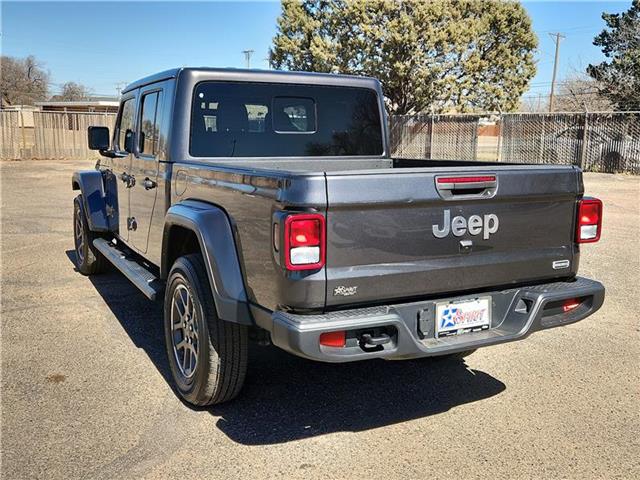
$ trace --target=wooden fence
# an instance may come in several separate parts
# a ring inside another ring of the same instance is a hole
[[[0,111],[0,159],[21,159],[22,151],[26,146],[26,138],[22,138],[21,134],[26,132],[22,126],[23,124],[22,112],[14,111]]]
[[[116,115],[108,113],[83,113],[24,111],[6,111],[0,111],[0,159],[5,160],[38,159],[91,159],[100,157],[98,153],[87,148],[87,127],[92,126],[106,126],[113,130]]]

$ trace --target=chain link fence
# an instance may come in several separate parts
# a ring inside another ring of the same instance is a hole
[[[87,148],[87,127],[92,126],[106,126],[113,130],[116,115],[108,113],[81,113],[2,110],[0,114],[0,160],[49,159],[91,159],[100,157],[98,153]]]
[[[457,115],[404,115],[390,117],[391,147],[395,156],[409,158],[432,158],[452,160],[473,157],[477,149],[478,125],[479,116]]]
[[[479,160],[489,160],[516,163],[530,163],[571,164],[580,166],[583,170],[610,173],[622,172],[640,174],[640,112],[607,112],[603,113],[509,114],[463,115],[423,115],[390,117],[392,156],[408,158]]]

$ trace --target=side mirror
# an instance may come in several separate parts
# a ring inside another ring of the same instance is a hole
[[[125,135],[124,146],[124,150],[128,153],[133,153],[134,149],[134,133],[131,129],[127,129]]]
[[[110,145],[110,141],[109,128],[101,126],[89,126],[88,129],[88,148],[91,150],[100,150],[104,151],[109,150]]]

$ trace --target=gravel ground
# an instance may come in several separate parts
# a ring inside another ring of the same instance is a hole
[[[581,274],[601,280],[607,287],[606,305],[595,315],[574,325],[538,333],[527,340],[480,350],[463,362],[371,362],[329,366],[302,360],[272,348],[256,348],[252,356],[245,389],[240,400],[214,408],[195,410],[182,403],[171,389],[162,342],[161,311],[116,272],[88,279],[73,270],[71,171],[93,167],[86,162],[22,162],[0,163],[2,178],[2,305],[1,309],[2,383],[2,478],[275,478],[551,478],[638,478],[640,453],[639,296],[639,178],[598,174],[585,174],[586,191],[603,199],[605,206],[603,241],[583,248]]]

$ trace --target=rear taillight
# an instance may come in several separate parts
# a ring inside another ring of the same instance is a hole
[[[319,214],[292,214],[285,219],[284,244],[285,267],[289,270],[310,270],[322,268],[325,262],[325,220],[323,215]]]
[[[599,199],[593,198],[584,198],[578,202],[578,216],[576,224],[576,239],[577,243],[587,243],[596,242],[600,239],[602,220],[602,203]]]

